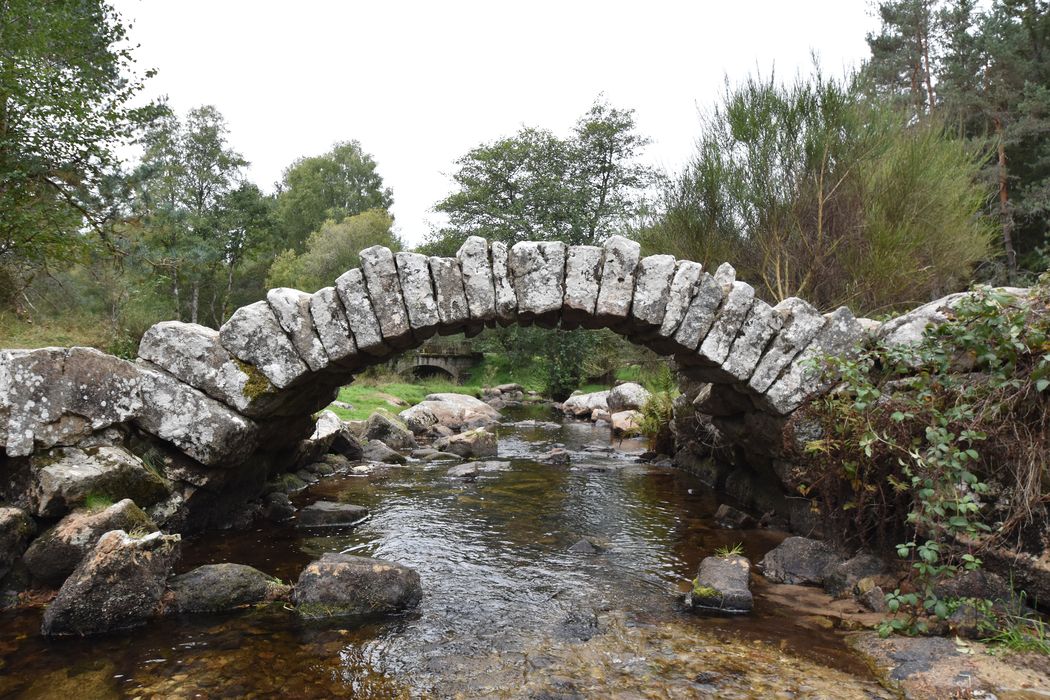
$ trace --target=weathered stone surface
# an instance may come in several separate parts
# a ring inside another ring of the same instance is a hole
[[[754,289],[748,284],[734,281],[708,333],[700,345],[698,352],[708,361],[720,365],[725,361],[735,340],[739,334],[754,300]]]
[[[414,449],[417,445],[414,435],[401,421],[385,413],[377,411],[369,416],[362,434],[362,440],[380,440],[388,446],[395,449]]]
[[[140,384],[143,406],[134,421],[146,431],[174,445],[186,454],[205,465],[212,466],[234,464],[248,457],[259,444],[259,429],[255,423],[225,405],[160,371],[141,367],[140,372]]]
[[[267,300],[282,329],[288,334],[293,346],[310,370],[315,372],[325,369],[329,364],[329,358],[315,328],[310,310],[311,302],[311,295],[296,289],[284,288],[277,288],[267,291]]]
[[[389,464],[405,464],[407,460],[404,456],[390,447],[380,440],[369,440],[362,445],[362,457],[365,461]]]
[[[341,301],[334,286],[320,289],[311,296],[310,311],[314,327],[327,355],[332,363],[351,367],[356,364],[357,348]]]
[[[422,340],[434,334],[440,321],[427,257],[419,253],[399,252],[395,256],[398,273],[409,321],[416,339]]]
[[[5,451],[9,457],[30,455],[35,449],[44,449],[58,445],[71,445],[109,426],[127,421],[142,409],[142,401],[138,386],[139,374],[134,364],[89,348],[73,348],[0,351],[0,434],[0,439],[6,435]]]
[[[281,392],[255,367],[235,358],[220,343],[219,332],[203,326],[175,321],[167,321],[156,324],[147,330],[140,342],[138,357],[163,370],[180,381],[227,405],[245,416],[254,417],[272,414],[289,401],[287,392]]]
[[[578,418],[585,418],[591,416],[593,412],[597,410],[608,411],[609,407],[608,401],[610,392],[607,390],[583,394],[579,394],[569,397],[562,405],[563,412]]]
[[[153,532],[158,528],[150,517],[135,504],[133,500],[126,498],[101,510],[93,511],[82,509],[75,510],[33,541],[23,557],[26,567],[35,580],[49,586],[59,586],[73,571],[88,552],[92,550],[102,534],[115,530],[122,530],[126,532]]]
[[[760,299],[755,299],[750,311],[731,348],[726,359],[722,364],[722,368],[738,381],[745,382],[749,380],[769,343],[782,327],[783,319],[774,309]]]
[[[817,310],[801,299],[791,297],[777,304],[774,309],[782,320],[781,329],[769,345],[751,376],[748,386],[755,392],[764,393],[777,379],[781,373],[813,338],[824,324],[825,320]]]
[[[291,586],[282,583],[277,579],[251,566],[233,563],[221,563],[201,566],[172,578],[168,584],[173,598],[169,612],[188,613],[228,611],[240,607],[269,601],[290,599]]]
[[[369,514],[368,509],[363,506],[346,503],[327,501],[318,501],[300,509],[297,524],[300,527],[338,526],[354,525]]]
[[[30,515],[20,508],[8,506],[0,506],[0,579],[4,578],[13,565],[22,555],[25,551],[30,539],[36,533],[36,526]]]
[[[426,433],[433,425],[443,425],[456,432],[471,428],[488,426],[499,421],[500,412],[486,403],[471,396],[452,393],[428,394],[423,401],[403,411],[399,415],[409,429],[416,434]]]
[[[448,469],[446,473],[450,478],[474,479],[480,472],[477,462],[469,462],[462,464],[453,466]]]
[[[841,307],[828,316],[824,325],[804,351],[800,353],[793,363],[769,389],[760,401],[780,415],[786,415],[799,406],[809,396],[830,386],[835,379],[824,375],[822,359],[827,356],[847,357],[856,350],[856,346],[863,339],[863,330],[847,307]]]
[[[564,281],[566,246],[559,242],[518,242],[511,248],[509,266],[518,305],[518,319],[523,322],[550,326],[560,315],[564,291]]]
[[[885,322],[880,327],[877,332],[877,337],[888,345],[907,345],[916,344],[920,342],[927,327],[941,324],[947,321],[952,307],[967,296],[967,292],[960,292],[935,300]]]
[[[604,246],[603,264],[600,289],[595,311],[595,322],[604,325],[616,324],[626,319],[630,311],[633,295],[636,269],[640,258],[640,243],[615,234],[607,240]]]
[[[639,411],[633,410],[626,410],[617,412],[611,414],[610,421],[614,435],[626,435],[635,433],[641,423],[643,416]]]
[[[494,284],[496,315],[500,323],[505,325],[516,319],[518,305],[512,276],[509,265],[509,250],[505,243],[493,241],[490,245],[491,260]]]
[[[84,448],[56,448],[33,457],[31,462],[32,478],[27,494],[31,511],[38,516],[52,517],[59,516],[82,504],[89,494],[117,500],[129,498],[144,505],[155,503],[168,495],[169,487],[165,481],[148,470],[139,458],[122,448],[111,446]]]
[[[697,289],[702,271],[702,265],[691,261],[679,261],[676,265],[676,269],[668,295],[668,299],[659,330],[653,336],[664,341],[673,337],[687,313]]]
[[[466,457],[488,457],[497,455],[497,440],[495,435],[482,428],[478,428],[437,440],[434,444],[436,449]]]
[[[728,262],[724,262],[719,266],[714,274],[714,278],[726,295],[730,292],[736,279],[736,272],[734,267]]]
[[[361,447],[356,437],[345,423],[334,413],[326,410],[320,413],[316,421],[313,433],[307,438],[300,442],[292,459],[290,468],[294,469],[320,460],[330,451],[352,459],[359,457],[361,453]]]
[[[585,325],[593,325],[595,310],[600,287],[604,250],[596,246],[569,246],[567,250],[564,299],[562,309],[562,328],[570,329]]]
[[[676,273],[676,261],[672,255],[654,255],[643,258],[638,265],[630,315],[634,329],[640,333],[661,328],[670,298],[671,286]]]
[[[756,521],[747,513],[727,504],[721,504],[716,511],[714,518],[716,523],[720,527],[728,529],[744,529],[754,527]]]
[[[47,636],[94,634],[140,626],[158,614],[165,589],[165,581],[178,554],[180,539],[178,535],[164,535],[159,532],[136,538],[118,529],[104,534],[93,549],[80,563],[62,586],[57,596],[47,608],[43,616],[42,633]]]
[[[320,618],[336,616],[362,617],[394,613],[417,606],[423,596],[418,573],[408,567],[388,561],[327,552],[321,558],[308,565],[300,575],[294,589],[293,599],[300,614],[308,618]]]
[[[489,250],[487,241],[477,236],[470,236],[462,244],[456,255],[462,275],[464,291],[466,295],[470,318],[474,321],[489,322],[496,318],[496,298],[492,268],[489,259]]]
[[[845,561],[834,560],[822,574],[823,584],[827,593],[833,596],[850,596],[857,592],[855,588],[862,579],[868,579],[878,576],[886,571],[886,565],[879,557],[867,552],[862,552]]]
[[[465,293],[463,279],[458,262],[455,258],[430,257],[429,261],[430,271],[433,278],[441,327],[440,331],[443,335],[460,331],[470,320],[469,308]]]
[[[395,348],[404,348],[411,347],[413,338],[393,253],[388,248],[381,246],[373,246],[360,251],[361,267],[370,299],[381,329],[384,342]]]
[[[352,331],[355,344],[359,351],[378,357],[383,357],[390,353],[389,347],[384,341],[381,328],[366,287],[364,274],[360,269],[356,268],[343,273],[335,282],[335,289],[344,309],[349,327]]]
[[[690,598],[691,606],[695,609],[709,609],[727,613],[749,613],[753,606],[753,599],[749,587],[750,561],[743,556],[732,555],[727,557],[707,557],[701,562]]]
[[[795,584],[822,584],[824,580],[824,573],[830,566],[845,559],[832,546],[822,541],[801,537],[788,537],[778,546],[766,554],[759,564],[760,569],[766,578],[776,583]]]
[[[607,410],[614,414],[624,410],[642,410],[651,398],[651,393],[639,384],[632,382],[626,382],[618,385],[609,391],[607,401]]]
[[[219,334],[221,345],[237,358],[257,368],[276,388],[283,389],[301,381],[310,371],[283,330],[267,302],[259,301],[236,310],[220,329]]]
[[[701,271],[693,298],[685,314],[674,335],[674,341],[677,347],[687,350],[696,350],[709,331],[724,297],[723,287],[710,275]]]

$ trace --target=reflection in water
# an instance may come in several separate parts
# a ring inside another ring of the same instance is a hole
[[[383,468],[369,476],[335,476],[323,480],[295,498],[301,505],[321,498],[367,505],[372,517],[354,529],[299,530],[271,525],[243,533],[218,533],[185,543],[182,571],[204,563],[236,560],[292,581],[308,561],[330,550],[397,560],[419,570],[426,595],[421,607],[409,615],[360,627],[301,622],[281,604],[235,614],[169,619],[136,632],[90,640],[44,641],[38,636],[39,612],[0,615],[0,696],[55,697],[69,693],[79,697],[268,697],[609,697],[761,697],[782,689],[803,697],[883,697],[864,669],[850,661],[834,631],[810,629],[764,605],[759,584],[754,616],[729,620],[699,618],[676,610],[674,593],[714,548],[743,540],[747,554],[757,559],[783,536],[767,532],[727,532],[712,527],[713,499],[687,474],[639,465],[634,456],[641,444],[626,442],[611,452],[609,432],[581,422],[547,427],[504,425],[500,427],[500,458],[509,463],[467,482],[446,477],[447,463]],[[555,445],[571,452],[571,466],[546,465],[534,460]],[[598,554],[576,554],[569,548],[584,537],[601,547]]]

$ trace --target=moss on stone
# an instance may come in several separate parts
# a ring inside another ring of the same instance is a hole
[[[709,586],[701,586],[698,581],[699,580],[693,579],[693,585],[692,594],[694,598],[700,598],[704,599],[719,598],[722,596],[721,592],[716,589]]]
[[[236,366],[246,375],[247,380],[242,390],[243,395],[251,401],[265,394],[273,392],[274,388],[272,384],[261,371],[252,365],[235,358]]]

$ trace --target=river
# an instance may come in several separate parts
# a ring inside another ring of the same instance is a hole
[[[640,441],[615,441],[606,429],[579,422],[556,420],[535,408],[510,416],[499,427],[499,465],[468,482],[446,476],[449,463],[419,463],[327,477],[292,498],[300,506],[322,498],[367,505],[372,515],[357,527],[309,530],[268,524],[243,532],[219,532],[185,540],[179,571],[222,560],[249,564],[292,583],[309,560],[334,550],[389,559],[417,568],[425,595],[418,611],[356,628],[339,622],[303,622],[281,602],[233,614],[171,618],[131,632],[89,639],[47,640],[39,636],[40,610],[0,613],[0,698],[175,698],[272,697],[305,698],[843,698],[890,697],[846,650],[841,633],[825,621],[798,614],[767,597],[768,586],[755,576],[755,611],[747,617],[700,617],[682,609],[678,600],[702,557],[739,542],[754,562],[786,536],[782,532],[721,530],[712,523],[717,501],[696,479],[680,471],[639,463]],[[571,465],[548,465],[536,459],[556,445],[568,449]],[[572,546],[584,537],[599,547],[596,553],[575,552]]]

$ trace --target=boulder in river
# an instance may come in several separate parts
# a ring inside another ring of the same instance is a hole
[[[635,434],[640,426],[643,416],[639,411],[633,410],[624,410],[612,414],[611,419],[611,425],[614,434],[623,436]]]
[[[610,392],[606,390],[584,394],[579,394],[569,397],[562,405],[562,410],[565,414],[573,416],[577,418],[587,418],[596,410],[609,411],[608,399]]]
[[[35,580],[50,586],[59,586],[73,571],[87,553],[91,551],[103,534],[115,530],[122,530],[126,532],[152,532],[158,529],[150,517],[130,499],[124,499],[100,510],[78,509],[69,514],[56,525],[35,539],[24,555],[24,562]]]
[[[416,448],[417,444],[413,434],[400,419],[396,419],[380,410],[369,416],[362,433],[362,440],[379,440],[389,447],[398,450]]]
[[[447,474],[449,477],[466,479],[467,480],[473,480],[480,472],[478,466],[479,462],[469,462],[454,466],[448,469]]]
[[[30,539],[36,531],[36,526],[33,520],[24,510],[14,507],[0,507],[0,579],[2,579],[26,549]]]
[[[392,464],[405,464],[407,460],[404,456],[392,449],[382,441],[377,439],[367,441],[363,447],[362,458],[368,461]]]
[[[363,506],[346,503],[326,501],[318,501],[300,509],[297,525],[301,527],[336,526],[342,526],[353,525],[369,514],[368,509]]]
[[[741,555],[731,555],[726,557],[717,556],[707,557],[701,562],[696,580],[690,595],[690,603],[693,608],[706,609],[729,613],[747,613],[752,609],[753,601],[749,586],[750,561]]]
[[[365,617],[399,612],[417,606],[423,595],[418,573],[413,569],[393,562],[338,553],[326,553],[303,570],[294,589],[293,599],[300,614],[308,618],[323,618],[337,616]]]
[[[629,410],[643,410],[651,397],[651,393],[639,384],[632,382],[627,382],[616,386],[610,390],[607,399],[607,406],[609,411],[614,414],[620,411]]]
[[[755,526],[755,520],[747,513],[727,504],[721,504],[715,513],[715,521],[718,526],[728,529],[743,529],[750,528]]]
[[[810,584],[821,585],[824,581],[825,572],[833,565],[843,560],[843,556],[828,543],[818,540],[796,536],[786,538],[781,544],[766,554],[758,565],[764,576],[775,583],[794,584]]]
[[[445,438],[440,439],[433,444],[440,451],[453,453],[463,457],[484,457],[495,456],[498,450],[497,439],[495,435],[482,428],[477,428]]]
[[[282,583],[277,579],[250,566],[233,563],[221,563],[201,566],[172,578],[169,582],[171,597],[170,612],[187,613],[226,611],[242,606],[263,602],[288,599],[292,587]]]
[[[134,537],[119,529],[104,534],[90,553],[84,558],[62,586],[56,597],[45,610],[41,631],[46,636],[95,634],[140,626],[159,613],[167,579],[179,551],[180,537],[156,532],[140,537]]]
[[[399,415],[408,427],[416,434],[430,433],[435,435],[438,426],[443,426],[454,432],[459,432],[473,428],[489,426],[498,422],[501,416],[496,408],[472,396],[455,393],[436,393],[427,395],[423,401],[403,411]]]
[[[296,466],[301,466],[316,462],[324,457],[328,452],[333,452],[351,459],[359,458],[363,452],[360,444],[348,426],[334,413],[326,410],[321,412],[316,421],[313,433],[307,438],[301,441],[292,462]]]

